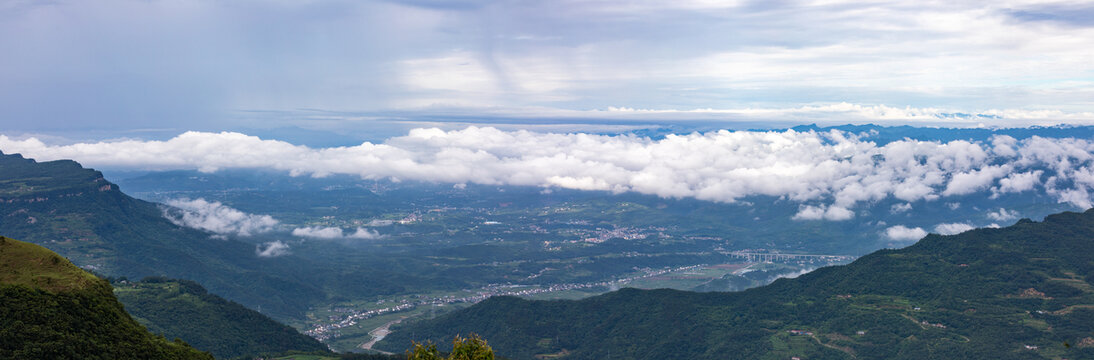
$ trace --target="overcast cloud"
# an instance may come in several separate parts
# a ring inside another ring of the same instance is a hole
[[[378,119],[399,121],[427,114],[495,114],[505,117],[641,118],[798,119],[855,122],[907,122],[951,120],[972,124],[1088,123],[1094,120],[1094,22],[1088,18],[1094,6],[1087,1],[874,1],[866,3],[835,1],[470,1],[444,2],[405,0],[371,1],[146,1],[142,0],[56,1],[11,0],[0,5],[0,129],[21,133],[125,129],[114,136],[134,136],[155,131],[220,130],[248,127],[366,128]],[[276,111],[318,110],[351,112],[328,116],[277,116]]]
[[[417,129],[382,143],[366,143],[351,147],[313,148],[236,133],[188,132],[166,141],[125,141],[48,145],[36,139],[14,140],[0,134],[0,150],[42,160],[74,159],[88,166],[143,169],[196,169],[209,172],[227,168],[261,168],[283,170],[298,175],[354,174],[366,179],[416,180],[458,184],[520,185],[649,194],[665,197],[731,202],[753,195],[783,197],[801,204],[795,220],[847,220],[855,217],[854,208],[861,203],[893,198],[909,203],[922,200],[932,201],[980,192],[995,194],[1037,190],[1082,209],[1091,207],[1090,191],[1094,186],[1094,142],[1085,139],[1032,137],[1021,141],[1001,134],[984,143],[958,140],[948,142],[901,140],[880,146],[859,135],[840,131],[814,132],[781,131],[747,132],[722,131],[668,136],[660,140],[631,136],[543,133],[472,127],[461,130]],[[1018,215],[1000,208],[986,215],[992,220],[1005,221]],[[221,205],[198,200],[179,204],[199,208],[216,208]]]

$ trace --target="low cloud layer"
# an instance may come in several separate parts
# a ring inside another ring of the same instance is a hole
[[[197,199],[174,199],[164,202],[174,209],[166,209],[164,213],[165,217],[177,225],[189,227],[212,232],[221,235],[227,235],[250,236],[254,234],[268,232],[274,229],[280,222],[268,215],[261,215],[249,214],[224,205],[219,202],[209,202],[202,198]]]
[[[116,141],[53,146],[34,138],[16,140],[0,135],[0,150],[43,160],[74,159],[89,166],[146,169],[196,169],[209,172],[227,168],[263,168],[283,170],[299,175],[353,174],[368,179],[418,180],[459,184],[518,185],[650,194],[665,197],[731,202],[753,195],[781,197],[801,204],[796,220],[845,220],[854,218],[857,205],[892,198],[908,203],[938,200],[983,192],[996,196],[1029,191],[1041,192],[1082,209],[1090,207],[1094,181],[1094,142],[1086,139],[1033,137],[1021,140],[1001,135],[984,142],[899,140],[879,145],[865,135],[836,131],[711,132],[668,136],[659,140],[632,136],[544,133],[471,127],[462,130],[414,129],[405,136],[349,147],[313,148],[236,133],[187,132],[166,141]],[[989,215],[994,221],[1013,216],[1004,211]]]
[[[292,235],[302,237],[322,239],[376,239],[382,237],[379,233],[373,230],[358,227],[355,232],[347,234],[341,228],[335,227],[302,227],[293,229]]]

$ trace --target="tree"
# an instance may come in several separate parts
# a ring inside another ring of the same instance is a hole
[[[407,360],[442,360],[436,348],[436,345],[431,343],[425,344],[414,342],[413,345],[413,349],[407,351]]]
[[[463,338],[458,335],[453,339],[453,350],[447,360],[494,360],[494,354],[492,349],[487,342],[476,334],[472,333],[468,338]]]
[[[494,354],[492,349],[487,342],[476,334],[472,333],[466,338],[457,335],[453,341],[453,349],[447,358],[441,357],[437,350],[436,345],[431,343],[423,344],[415,342],[412,349],[408,350],[407,355],[407,360],[494,360]]]

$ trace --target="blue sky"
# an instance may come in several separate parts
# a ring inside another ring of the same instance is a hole
[[[856,2],[828,1],[475,1],[394,0],[390,1],[186,1],[155,0],[49,1],[7,0],[0,7],[0,132],[11,136],[62,137],[77,140],[119,138],[166,139],[188,130],[263,132],[286,127],[339,133],[358,138],[384,138],[406,133],[408,128],[437,126],[452,128],[483,122],[503,127],[574,131],[657,122],[696,120],[777,127],[801,123],[902,123],[967,126],[1017,126],[1061,123],[1094,124],[1094,6],[1087,2],[993,1],[878,1]]]

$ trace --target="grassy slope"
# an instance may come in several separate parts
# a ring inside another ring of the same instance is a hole
[[[4,261],[0,263],[0,283],[7,285],[20,285],[52,292],[81,290],[97,285],[101,280],[91,274],[76,268],[72,263],[46,248],[23,242],[0,237],[0,256]]]
[[[665,290],[644,291],[628,289],[580,301],[528,301],[515,298],[494,298],[435,320],[403,325],[376,347],[391,350],[405,349],[411,340],[443,342],[454,334],[475,332],[484,336],[499,353],[518,359],[545,358],[553,354],[567,354],[566,358],[585,359],[613,357],[646,359],[669,358],[833,358],[996,358],[1001,359],[1054,358],[1094,358],[1094,342],[1094,234],[1094,210],[1082,214],[1066,213],[1050,216],[1042,224],[1025,220],[1009,228],[977,230],[954,236],[931,235],[909,248],[874,252],[849,265],[820,269],[796,279],[782,279],[770,285],[738,293],[695,293]],[[790,330],[809,331],[809,335],[793,335]]]
[[[231,358],[247,355],[281,353],[291,350],[310,352],[328,350],[325,345],[259,313],[209,293],[198,284],[190,281],[155,278],[134,283],[116,284],[115,294],[133,316],[155,333],[161,333],[170,338],[178,337],[199,348],[209,351],[219,358]]]
[[[83,359],[212,359],[211,355],[199,351],[183,343],[170,342],[149,333],[126,313],[120,303],[112,296],[109,284],[80,269],[57,254],[37,245],[0,237],[0,337],[0,358]]]

